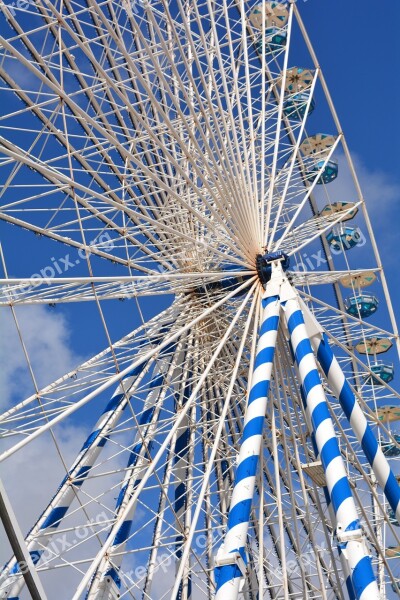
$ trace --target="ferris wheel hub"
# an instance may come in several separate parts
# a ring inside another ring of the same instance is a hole
[[[256,268],[260,282],[265,285],[270,281],[272,274],[272,263],[280,263],[283,271],[285,271],[289,268],[290,264],[290,258],[285,252],[281,251],[267,253],[263,255],[259,254],[256,257]]]

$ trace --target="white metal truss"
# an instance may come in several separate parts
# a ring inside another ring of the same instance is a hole
[[[57,588],[60,600],[132,598],[147,600],[212,600],[217,594],[219,568],[236,567],[239,600],[348,600],[349,566],[344,552],[338,552],[335,514],[326,491],[330,482],[317,447],[285,319],[279,326],[269,388],[243,548],[225,549],[226,538],[246,427],[262,314],[261,299],[270,273],[260,257],[275,251],[291,260],[285,275],[301,306],[318,321],[346,379],[394,473],[400,462],[399,395],[396,374],[400,344],[388,288],[359,181],[323,75],[295,2],[232,0],[69,0],[8,3],[0,0],[0,178],[0,216],[4,233],[0,287],[0,309],[14,319],[35,389],[31,396],[20,396],[0,414],[1,461],[8,465],[20,455],[29,469],[29,452],[33,441],[51,439],[51,451],[62,456],[62,430],[82,418],[88,436],[78,441],[73,462],[63,464],[62,480],[44,501],[24,541],[31,557],[30,574],[50,599]],[[325,398],[362,531],[363,551],[371,556],[381,599],[392,600],[400,588],[400,525],[335,394],[334,382],[321,370],[321,395]],[[107,340],[106,347],[45,387],[38,386],[18,315],[41,305],[48,311],[66,309],[78,319],[82,307],[91,306]],[[34,271],[13,276],[20,242],[11,250],[14,231],[18,239],[33,239],[44,259]],[[0,575],[0,598],[23,598],[25,581],[14,557],[5,556],[6,564]],[[333,178],[350,173],[353,183],[345,198],[337,198]],[[380,356],[360,351],[371,340],[386,340],[388,351]],[[310,114],[323,108],[326,135],[315,131]],[[376,298],[376,316],[366,308],[365,292]],[[124,336],[116,325],[123,305]],[[127,316],[126,306],[143,321]]]

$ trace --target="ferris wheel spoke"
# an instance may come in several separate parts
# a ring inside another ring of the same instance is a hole
[[[164,88],[167,92],[168,96],[175,105],[178,114],[185,125],[185,118],[179,106],[176,101],[168,83],[157,61],[153,59],[153,54],[139,28],[136,28],[135,33],[140,39],[157,74],[158,79],[162,82]],[[127,57],[131,67],[135,75],[142,83],[146,88],[150,98],[152,99],[154,109],[160,112],[161,106],[157,103],[152,90],[143,79],[143,77],[131,60]],[[159,36],[159,42],[165,53],[168,55],[168,49],[167,45],[164,41],[156,20],[152,18],[151,10],[148,16]],[[105,27],[107,28],[110,35],[115,35],[112,31],[109,24],[105,20],[101,11],[98,11]],[[190,130],[188,130],[189,138],[195,147],[199,145]],[[213,211],[212,205],[208,205],[207,200],[200,189],[194,190],[203,197],[203,201],[207,203],[209,209]],[[180,77],[172,59],[171,66],[178,81],[180,81]],[[179,164],[175,164],[176,171],[181,173],[185,180],[187,178]],[[210,171],[212,185],[216,185],[217,189],[220,185]],[[180,43],[177,39],[180,55],[184,62],[185,56]],[[165,112],[161,115],[168,125],[169,117]],[[185,87],[182,82],[180,89],[181,93],[186,94]],[[203,181],[206,187],[212,194],[212,190],[207,181]],[[188,109],[191,109],[191,105],[190,98],[186,96]],[[170,127],[170,135],[177,137],[172,127]],[[227,218],[228,216],[224,207],[220,207]],[[186,73],[190,76],[190,68]],[[197,172],[197,176],[201,176],[201,172]],[[198,151],[201,152],[201,148],[197,147]],[[196,168],[195,162],[191,165]],[[175,140],[179,143],[179,137]],[[214,153],[210,153],[211,159]],[[194,184],[187,181],[192,186]],[[196,88],[193,88],[195,94]]]
[[[142,353],[132,364],[126,367],[118,373],[110,377],[103,383],[84,397],[65,408],[62,413],[44,423],[32,433],[19,442],[12,448],[3,453],[0,458],[2,460],[23,447],[43,433],[75,412],[96,396],[107,389],[112,385],[119,382],[125,376],[151,359],[166,347],[188,331],[192,327],[201,321],[242,290],[250,286],[255,287],[254,277],[248,280],[236,289],[223,296],[220,300],[205,309],[202,309],[199,315],[192,319],[183,326],[178,326],[174,332],[152,349]]]
[[[71,599],[138,598],[145,600],[282,599],[339,600],[389,597],[399,589],[395,557],[400,555],[400,495],[396,471],[400,458],[400,400],[390,356],[400,341],[388,290],[362,191],[323,73],[295,3],[272,0],[186,0],[50,2],[39,0],[33,3],[0,4],[5,23],[0,61],[2,102],[0,115],[1,219],[6,230],[11,224],[23,229],[11,240],[21,244],[32,232],[44,238],[40,254],[27,258],[26,265],[36,265],[53,241],[66,245],[64,258],[50,261],[31,276],[9,278],[7,271],[18,273],[18,252],[3,261],[4,278],[0,280],[0,305],[11,311],[30,312],[23,305],[59,307],[73,325],[89,313],[100,318],[110,345],[40,390],[28,335],[15,323],[35,392],[25,398],[10,388],[13,401],[0,416],[3,460],[30,462],[35,439],[46,451],[38,470],[55,461],[61,469],[59,489],[52,489],[25,540],[45,593]],[[0,597],[24,598],[24,580],[14,557],[0,574]],[[83,444],[70,454],[69,428]],[[127,335],[121,338],[118,316],[127,313]],[[142,325],[128,325],[138,319],[129,309],[135,303]],[[351,202],[339,199],[341,181]],[[170,307],[156,315],[158,299]],[[361,256],[364,231],[369,245]],[[29,477],[17,489],[29,489]],[[327,185],[343,173],[338,185]],[[108,262],[118,265],[113,276]]]
[[[6,279],[0,280],[0,306],[36,304],[48,304],[52,306],[59,303],[86,301],[114,299],[125,300],[137,297],[196,293],[205,293],[208,286],[214,287],[221,281],[223,286],[225,278],[228,289],[238,282],[254,275],[254,271],[207,272],[203,274],[181,273],[160,273],[156,275],[115,277],[110,278],[106,277],[47,278],[39,279],[35,277],[28,279]]]
[[[379,274],[380,269],[375,267],[376,268],[362,269],[351,269],[343,271],[339,270],[329,271],[322,271],[318,270],[310,271],[297,269],[290,272],[291,279],[296,288],[306,288],[307,292],[301,289],[300,290],[300,294],[306,296],[311,286],[327,284],[335,284],[347,277],[356,277],[368,273]],[[323,305],[323,301],[313,295],[311,299]],[[321,260],[321,253],[318,253],[312,256],[317,260]],[[302,266],[305,267],[304,263]]]
[[[281,193],[281,197],[277,211],[274,217],[274,223],[270,235],[270,239],[274,241],[278,225],[280,222],[280,218],[287,199],[288,190],[292,179],[294,168],[299,156],[299,150],[305,129],[307,118],[309,115],[311,104],[319,74],[319,70],[318,67],[315,71],[310,88],[304,115],[302,119],[301,126],[297,135],[296,143],[293,149],[288,170],[287,171],[286,178],[283,190]],[[282,90],[284,89],[284,85],[282,81]]]
[[[356,203],[346,210],[337,214],[334,214],[328,217],[324,216],[316,216],[293,228],[291,232],[287,234],[282,245],[286,252],[291,255],[298,253],[305,247],[312,244],[316,240],[327,233],[331,229],[338,224],[344,222],[348,217],[361,203]]]
[[[43,175],[55,185],[60,186],[68,185],[72,188],[77,188],[88,195],[92,195],[94,193],[82,185],[72,180],[67,176],[53,169],[49,169],[48,165],[38,163],[31,160],[18,148],[2,145],[3,151],[14,158],[26,164],[39,172]],[[156,224],[160,227],[160,222],[153,219],[151,217],[138,214],[127,208],[126,213],[135,223],[139,229],[139,233],[144,234],[150,238],[150,240],[158,246],[159,244],[151,230],[148,226]],[[138,246],[149,258],[157,261],[167,268],[169,266],[167,260],[160,259],[159,254],[154,253],[147,249],[145,245],[137,241],[134,237],[129,238],[129,240],[134,246]],[[105,199],[107,204],[112,204],[114,208],[118,208],[118,204],[110,200],[99,194],[96,194],[98,200]],[[78,202],[92,212],[96,212],[90,205],[81,198]],[[161,227],[161,231],[171,232],[175,233],[174,229],[166,224]],[[192,240],[189,235],[182,233],[177,235],[182,239]],[[224,255],[221,251],[215,249],[216,254]],[[232,257],[232,261],[237,261],[236,257]],[[111,225],[110,220],[105,223]],[[111,229],[115,229],[112,225]]]
[[[139,166],[144,172],[144,174],[150,176],[153,181],[157,182],[161,188],[173,195],[174,199],[180,204],[183,204],[187,209],[189,205],[183,201],[182,196],[173,192],[171,188],[161,182],[156,174],[143,164]],[[11,46],[7,44],[7,49],[13,54],[19,57],[29,67],[30,63],[26,62],[20,54]],[[76,104],[70,108],[82,118],[81,109]],[[197,210],[196,214],[196,218],[208,225],[208,223],[201,214]],[[218,215],[203,196],[203,200],[212,212],[214,212],[218,219]],[[127,156],[125,148],[120,147],[120,151],[132,161],[132,154],[128,155]],[[59,89],[56,91],[64,97],[65,102],[70,102],[63,91]],[[98,128],[97,123],[93,120],[88,119],[93,127]],[[68,181],[68,177],[63,176],[59,173],[57,173],[57,178],[61,178]],[[107,137],[112,138],[105,129],[102,133]],[[19,158],[26,162],[30,161],[23,155]],[[35,73],[40,79],[40,72],[35,69]],[[12,156],[12,152],[10,149],[6,148],[8,154]],[[224,222],[220,220],[221,226],[225,228]],[[231,243],[227,238],[226,243],[231,246]],[[79,186],[75,181],[73,185],[79,187]],[[48,171],[47,170],[43,165],[42,170]],[[37,168],[37,164],[33,164],[32,166]],[[93,195],[93,189],[89,192]],[[173,132],[173,127],[170,128]],[[190,209],[193,213],[193,208]],[[200,191],[200,196],[202,195]]]
[[[272,202],[275,189],[275,182],[277,167],[278,156],[281,133],[284,100],[286,84],[286,77],[288,65],[290,43],[293,15],[293,6],[291,3],[289,8],[288,31],[288,38],[286,45],[283,67],[283,72],[281,90],[279,100],[275,142],[272,166],[270,180],[269,184],[268,199],[266,210],[265,224],[266,230],[265,245],[267,248],[269,240],[268,235],[270,226]]]
[[[233,158],[233,162],[239,165],[243,191],[239,198],[241,209],[241,218],[249,221],[247,216],[248,212],[246,206],[252,207],[247,237],[250,235],[257,240],[258,213],[257,200],[258,190],[254,185],[255,181],[254,156],[254,139],[252,135],[248,142],[244,127],[244,116],[241,111],[246,111],[242,101],[241,93],[238,86],[238,75],[241,67],[247,69],[247,44],[245,38],[234,37],[231,30],[227,26],[226,35],[229,51],[229,55],[224,57],[218,44],[215,49],[220,69],[219,73],[221,80],[221,87],[225,97],[230,120],[232,125],[232,143],[227,134],[227,139],[230,143],[230,152]],[[207,1],[214,38],[218,38],[218,26],[214,17],[215,12],[212,7],[211,2]],[[223,9],[224,19],[229,23],[228,7],[224,4]],[[250,127],[252,126],[251,106],[247,109]],[[234,110],[237,106],[238,115],[234,116]],[[217,102],[221,105],[221,99],[217,97]],[[241,150],[241,156],[234,155]],[[236,150],[231,147],[234,142]],[[239,138],[236,129],[241,133]],[[243,58],[239,54],[243,52]],[[252,160],[252,166],[248,160]],[[244,159],[244,166],[241,164]]]
[[[158,379],[154,380],[150,386],[150,392],[146,399],[144,415],[146,415],[144,422],[148,424],[148,428],[140,433],[132,448],[127,468],[115,510],[115,521],[126,505],[145,472],[146,467],[151,459],[151,451],[152,441],[156,431],[158,418],[162,404],[167,393],[167,387],[162,388],[162,377],[158,376]],[[99,585],[104,576],[108,576],[111,588],[117,588],[120,581],[119,573],[121,566],[124,548],[132,536],[137,532],[131,533],[131,528],[136,508],[135,504],[123,522],[106,558],[102,562],[92,581],[88,594],[88,598],[98,598],[101,593]],[[166,377],[171,381],[171,377],[176,370],[181,350],[178,346]],[[153,395],[157,394],[157,386],[161,386],[157,397],[153,399]]]
[[[75,460],[51,501],[50,505],[45,509],[41,517],[31,530],[26,541],[30,554],[38,562],[43,551],[51,541],[48,533],[54,533],[60,525],[75,497],[76,487],[81,487],[86,478],[90,475],[90,471],[107,441],[107,436],[117,424],[123,410],[136,389],[143,379],[146,373],[146,366],[143,368],[124,378],[109,402],[98,422],[84,444],[80,453]],[[18,572],[16,577],[14,573],[15,558],[8,563],[5,572],[3,570],[1,582],[3,589],[12,588],[7,592],[13,596],[18,596],[25,581]],[[159,382],[159,377],[154,381]],[[8,574],[8,579],[4,578]]]
[[[97,387],[115,374],[115,364],[113,353],[117,358],[118,363],[121,369],[130,365],[135,354],[142,348],[149,344],[159,344],[162,337],[164,328],[168,329],[177,318],[179,314],[184,315],[184,305],[183,301],[178,301],[171,308],[167,309],[117,342],[112,347],[108,347],[95,356],[86,361],[51,384],[39,390],[37,394],[32,395],[3,412],[0,418],[3,429],[3,437],[19,434],[25,435],[27,429],[34,430],[39,427],[53,414],[61,413],[78,398],[85,394],[95,391]]]
[[[336,139],[329,152],[321,157],[321,165],[318,165],[318,169],[315,177],[311,184],[308,188],[306,193],[302,201],[295,212],[290,222],[281,236],[276,242],[274,246],[274,251],[277,251],[285,240],[295,221],[316,187],[317,181],[318,181],[342,138],[343,137],[339,134]]]
[[[225,153],[225,146],[230,144],[230,133],[226,128],[225,120],[223,119],[224,111],[223,107],[219,103],[219,110],[225,131],[225,138],[220,141],[215,140],[215,135],[219,135],[219,128],[209,122],[210,117],[204,112],[202,105],[202,101],[196,90],[197,90],[193,77],[191,75],[191,68],[188,68],[186,73],[192,86],[193,94],[196,94],[197,106],[203,111],[202,114],[204,121],[207,125],[206,131],[210,133],[210,136],[213,141],[213,149],[207,149],[207,156],[213,157],[213,150],[215,149],[217,153],[221,152]],[[203,67],[198,59],[198,53],[192,38],[190,29],[184,22],[185,32],[190,45],[190,55],[197,64],[202,84],[203,92],[207,99],[207,104],[211,112],[211,116],[217,124],[220,119],[218,119],[211,99],[208,91],[208,87],[203,74]],[[229,171],[231,168],[229,159],[226,155],[220,157],[219,165],[215,165],[216,172],[222,171],[223,165],[227,165]],[[201,19],[197,16],[197,21],[202,37],[204,44],[207,45],[203,30]],[[177,45],[184,61],[184,50],[178,36],[176,36]],[[237,203],[240,207],[242,202],[240,195],[238,196],[234,187],[229,193],[234,195],[237,199]],[[213,75],[213,71],[210,64],[209,69],[212,85],[217,86]],[[179,2],[179,9],[181,13],[185,10]],[[232,174],[232,181],[237,180],[237,175]],[[236,221],[236,226],[240,229],[240,221]],[[188,107],[192,108],[192,102],[188,101]],[[155,20],[153,18],[153,26],[157,27]],[[175,71],[175,77],[180,78]],[[247,219],[246,212],[243,219]],[[214,101],[219,101],[217,96]],[[230,185],[228,178],[227,184]],[[246,239],[243,234],[243,239]]]
[[[93,95],[90,94],[90,86],[76,68],[75,62],[73,56],[69,53],[67,48],[63,47],[64,54],[66,56],[71,67],[75,69],[76,76],[89,100],[95,109],[98,116],[106,124],[108,129],[111,128],[104,117],[104,113]],[[83,31],[78,21],[74,18],[74,14],[69,5],[66,1],[66,6],[70,8],[70,17],[79,33],[84,37]],[[106,87],[105,92],[112,105],[118,114],[118,118],[121,123],[124,123],[121,113],[116,107],[109,90]],[[59,38],[57,31],[54,27],[49,28],[57,42]],[[52,22],[47,18],[47,14],[45,10],[42,10],[42,16],[50,26]],[[125,125],[125,134],[127,140],[131,137]],[[94,54],[92,56],[93,61],[92,64],[97,64]],[[109,167],[113,167],[112,161],[108,160]],[[108,57],[112,63],[112,56],[109,52]]]
[[[231,112],[236,104],[238,115],[238,128],[243,145],[247,137],[245,132],[244,113],[245,109],[238,83],[240,67],[243,67],[243,61],[246,65],[246,59],[241,60],[239,56],[235,57],[234,53],[235,51],[234,43],[230,29],[231,28],[227,28],[226,33],[229,44],[229,50],[230,62],[233,71],[231,77],[232,81],[230,82],[231,92],[228,96],[231,100],[230,105]],[[242,173],[248,183],[250,190],[250,197],[248,200],[255,214],[256,222],[260,221],[258,217],[259,213],[257,191],[257,187],[253,189],[254,185],[254,181],[252,180],[250,160],[254,151],[254,142],[251,137],[250,143],[247,141],[248,150],[243,152],[244,168],[242,166]],[[225,20],[228,21],[228,12],[225,2],[223,7]],[[256,239],[261,240],[260,229],[259,225],[256,234]],[[239,140],[236,136],[236,128],[233,128],[233,134],[239,145]],[[243,38],[241,38],[242,53],[246,47],[243,43]],[[265,122],[261,116],[259,120],[263,126]],[[214,29],[214,34],[216,37],[215,25],[213,25]],[[213,10],[210,14],[213,15]]]
[[[225,343],[226,339],[230,336],[235,324],[248,302],[254,290],[256,284],[253,284],[225,332],[213,353],[206,367],[181,410],[179,414],[149,466],[141,481],[136,488],[122,512],[112,528],[106,541],[103,546],[102,550],[98,553],[91,566],[87,571],[76,591],[72,600],[78,600],[85,589],[88,583],[112,544],[114,538],[118,531],[121,524],[126,518],[146,483],[151,476],[173,437],[181,425],[193,403],[199,390],[203,384],[221,351]],[[192,321],[191,326],[192,326],[201,319]],[[173,340],[174,336],[171,336],[169,343]],[[159,348],[162,349],[163,345],[162,343]],[[188,329],[187,327],[181,334]]]
[[[176,580],[172,594],[173,597],[178,597],[184,570],[188,561],[193,540],[200,514],[203,508],[203,503],[216,456],[225,424],[225,419],[228,412],[231,399],[245,344],[250,326],[253,319],[256,297],[254,297],[253,302],[248,315],[247,321],[239,347],[229,386],[225,396],[225,402],[219,417],[219,426],[213,438],[214,440],[212,449],[208,459],[207,468],[204,474],[201,490],[197,498],[197,503],[192,520],[190,528],[186,535],[180,565],[176,575]]]

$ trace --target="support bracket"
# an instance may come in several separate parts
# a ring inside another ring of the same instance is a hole
[[[246,577],[247,573],[247,568],[245,563],[240,553],[237,551],[226,554],[217,555],[214,560],[216,567],[231,565],[236,565],[239,569],[243,577]]]

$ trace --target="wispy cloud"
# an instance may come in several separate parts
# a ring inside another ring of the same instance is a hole
[[[379,247],[386,260],[390,262],[390,251],[398,237],[397,224],[400,220],[400,181],[394,179],[393,175],[380,170],[370,169],[359,156],[353,154],[353,159],[375,235]],[[339,168],[339,176],[336,181],[330,184],[328,191],[333,201],[346,201],[353,202],[357,200],[356,190],[351,173],[347,167],[346,159],[343,154],[338,156]]]
[[[65,423],[59,424],[54,431],[58,447],[49,433],[44,434],[13,455],[1,465],[2,477],[21,528],[24,534],[30,529],[50,501],[90,431],[91,425],[83,425],[76,417]],[[59,313],[55,313],[43,306],[20,307],[17,314],[24,342],[28,351],[39,387],[48,384],[82,362],[82,358],[74,352],[69,335],[69,322]],[[86,524],[88,516],[96,522],[96,516],[101,513],[111,517],[122,476],[120,470],[126,466],[127,452],[121,452],[121,448],[128,448],[132,437],[126,432],[115,442],[109,442],[103,450],[96,471],[97,476],[84,482],[81,499],[85,505],[86,514],[77,509],[76,500],[66,520],[65,527],[71,528]],[[7,341],[0,350],[0,360],[3,367],[0,382],[0,391],[3,407],[23,399],[34,391],[19,338],[10,311],[2,309],[2,338]],[[71,597],[71,591],[80,579],[79,571],[56,569],[41,574],[48,597],[66,600]],[[83,544],[81,538],[75,540],[74,559],[85,559],[96,554],[99,548],[99,539],[90,537]],[[13,554],[0,527],[0,563],[4,564]],[[65,560],[72,559],[66,548],[60,541],[59,550],[65,554]],[[135,568],[134,560],[128,560],[128,568]],[[98,416],[94,409],[92,426],[96,421]],[[55,544],[61,534],[55,534]],[[112,474],[98,477],[103,472]],[[141,518],[140,508],[136,518]],[[91,503],[91,498],[99,498]],[[21,597],[25,599],[25,590]]]
[[[82,360],[73,350],[70,343],[70,336],[66,319],[59,313],[53,313],[45,306],[28,306],[17,309],[17,317],[22,335],[32,366],[35,378],[39,387],[49,384],[55,379],[79,364]],[[33,383],[28,370],[26,360],[11,312],[4,308],[1,312],[1,319],[2,339],[6,342],[0,346],[0,363],[2,367],[0,374],[0,408],[4,408],[14,400],[20,400],[34,391]]]

